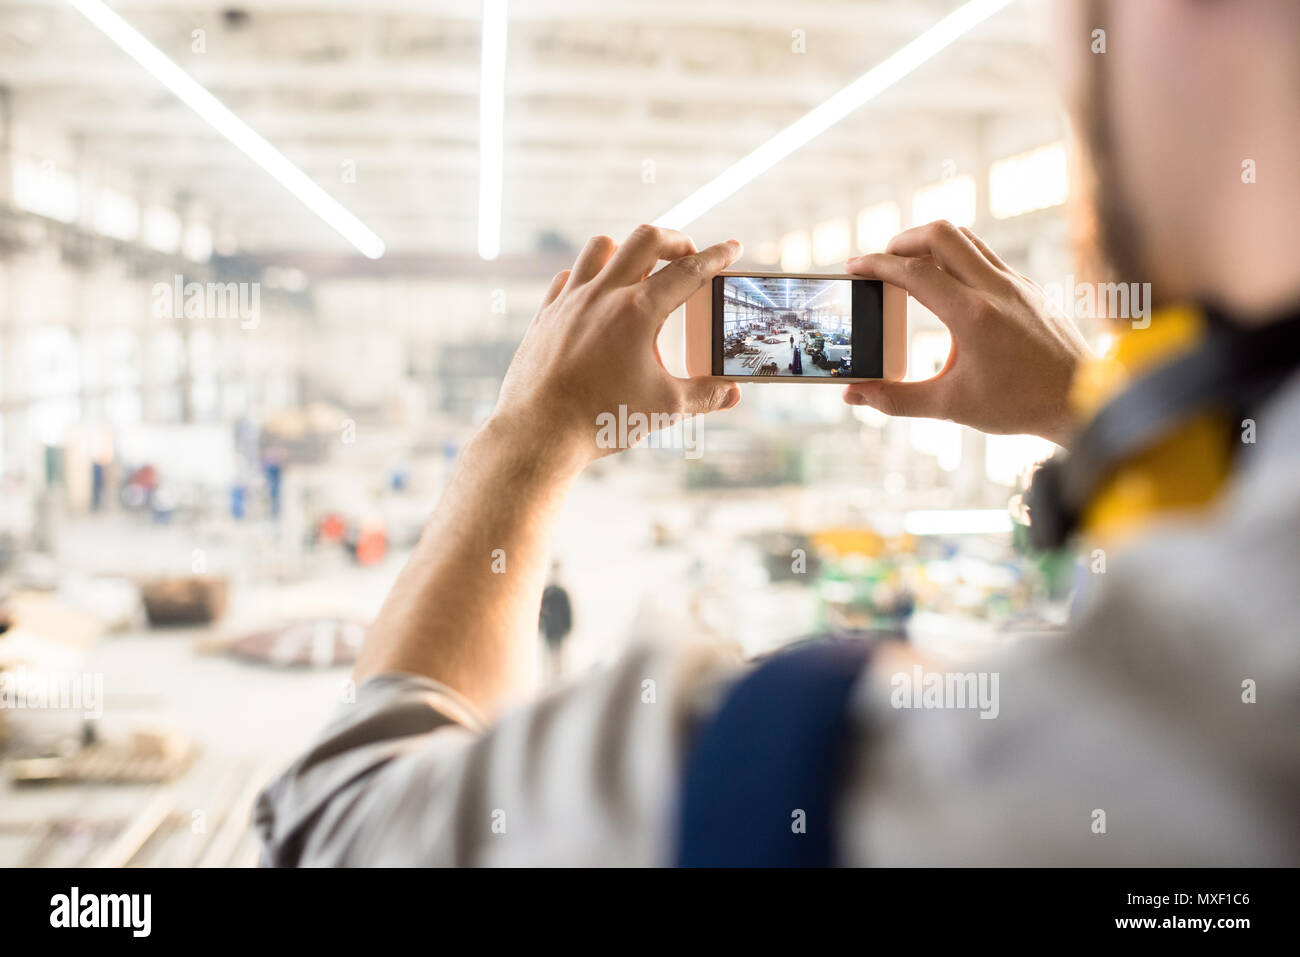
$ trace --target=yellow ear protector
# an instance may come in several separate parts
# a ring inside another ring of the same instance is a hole
[[[1036,472],[1026,497],[1031,544],[1040,549],[1060,548],[1078,530],[1097,543],[1120,543],[1154,518],[1202,510],[1218,496],[1230,473],[1235,450],[1243,445],[1241,416],[1267,398],[1300,364],[1300,314],[1266,324],[1246,326],[1230,322],[1217,310],[1182,306],[1157,310],[1146,327],[1126,330],[1109,355],[1081,368],[1071,389],[1071,402],[1085,425],[1070,453],[1053,458]]]

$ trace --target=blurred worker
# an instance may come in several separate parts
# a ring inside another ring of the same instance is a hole
[[[1121,364],[1095,365],[1073,324],[1049,309],[1044,293],[969,231],[938,222],[903,231],[883,253],[849,261],[850,273],[900,285],[948,325],[954,348],[944,371],[924,382],[851,384],[845,397],[891,414],[945,418],[993,433],[1033,433],[1076,448],[1034,507],[1033,532],[1050,538],[1077,524],[1097,545],[1095,582],[1065,637],[1013,649],[973,678],[965,704],[950,699],[952,673],[928,676],[852,644],[812,644],[747,669],[710,644],[641,650],[573,687],[499,717],[527,677],[551,531],[576,475],[597,456],[596,417],[611,410],[702,413],[734,407],[740,388],[722,378],[672,379],[655,358],[654,340],[666,316],[741,253],[734,241],[697,251],[681,233],[640,227],[621,245],[599,236],[555,279],[506,376],[495,411],[469,445],[419,547],[371,628],[357,666],[358,696],[260,799],[257,816],[267,862],[285,865],[374,864],[1300,864],[1300,651],[1295,624],[1300,614],[1300,318],[1300,3],[1155,1],[1074,5],[1061,31],[1068,83],[1097,172],[1094,209],[1118,279],[1152,283],[1158,308],[1150,320],[1119,325]],[[1107,31],[1109,53],[1090,53],[1097,29]],[[510,563],[494,574],[493,550]]]
[[[563,644],[572,629],[572,609],[569,594],[560,582],[560,564],[557,560],[552,565],[550,580],[542,591],[539,626],[546,652],[548,677],[551,683],[556,683],[563,674]]]

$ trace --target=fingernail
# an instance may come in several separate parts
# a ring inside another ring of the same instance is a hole
[[[867,405],[865,398],[860,393],[854,392],[847,392],[844,397],[846,402],[851,405]]]

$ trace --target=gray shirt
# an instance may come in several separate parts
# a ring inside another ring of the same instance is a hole
[[[1211,516],[1166,524],[1107,560],[1065,636],[1016,646],[977,669],[998,676],[996,718],[990,708],[900,708],[899,679],[878,670],[864,674],[854,693],[855,748],[836,811],[841,860],[861,865],[981,864],[1300,865],[1300,382],[1297,378],[1258,416],[1256,446],[1247,446],[1233,483]],[[268,865],[650,865],[671,863],[681,769],[696,725],[745,666],[722,648],[690,643],[637,649],[616,665],[484,726],[454,690],[415,675],[387,674],[364,683],[308,750],[261,794],[254,815]]]

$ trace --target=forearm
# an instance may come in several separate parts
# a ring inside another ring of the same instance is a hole
[[[553,280],[505,375],[493,416],[464,450],[454,475],[420,541],[369,631],[354,674],[359,679],[394,670],[433,678],[461,693],[486,715],[530,685],[551,532],[566,493],[583,466],[595,456],[609,453],[595,443],[599,415],[623,407],[638,414],[671,413],[695,414],[731,407],[740,397],[735,384],[711,379],[677,380],[660,363],[655,343],[666,316],[741,254],[738,242],[719,243],[699,253],[683,234],[644,225],[620,249],[606,236],[590,240],[573,264]],[[673,262],[650,275],[660,259]]]
[[[421,539],[368,632],[355,672],[358,681],[383,672],[401,671],[431,677],[459,691],[486,715],[530,685],[539,611],[551,533],[569,487],[585,461],[580,449],[530,428],[492,418],[470,441]]]

